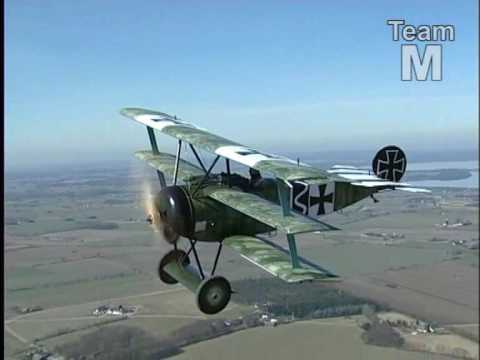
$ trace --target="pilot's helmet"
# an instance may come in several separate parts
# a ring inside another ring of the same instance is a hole
[[[257,179],[261,178],[261,175],[259,171],[253,168],[251,168],[250,167],[249,172],[251,179]]]

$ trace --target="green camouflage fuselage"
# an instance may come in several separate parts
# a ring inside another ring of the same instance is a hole
[[[200,241],[221,241],[225,238],[234,235],[245,235],[252,236],[257,234],[275,231],[275,228],[246,215],[214,199],[209,195],[221,189],[230,189],[226,174],[213,175],[199,187],[201,177],[192,177],[185,185],[181,185],[190,195],[195,194],[192,198],[195,216],[196,231],[194,238]],[[275,204],[279,204],[277,181],[269,178],[263,178],[255,184],[251,184],[249,180],[237,174],[231,174],[230,184],[235,188],[258,196]],[[367,197],[373,193],[370,189],[353,186],[346,182],[337,182],[333,184],[335,195],[332,199],[332,211],[337,211]],[[316,203],[313,207],[316,213],[308,213],[308,209],[302,213],[307,216],[318,220],[325,212],[323,207]],[[295,186],[292,186],[290,197],[290,207],[296,212],[302,214],[301,209],[296,209],[294,204],[295,198]],[[324,186],[326,185],[310,184],[307,186]],[[307,207],[310,200],[307,198]]]

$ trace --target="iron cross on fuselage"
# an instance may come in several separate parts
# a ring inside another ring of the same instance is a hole
[[[311,194],[309,198],[310,208],[318,204],[318,208],[317,213],[316,215],[320,215],[325,214],[325,202],[329,202],[329,203],[333,204],[333,193],[330,193],[326,195],[325,194],[326,189],[327,185],[319,185],[319,196],[312,196]]]

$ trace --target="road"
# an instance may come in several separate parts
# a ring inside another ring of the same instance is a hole
[[[180,287],[171,289],[158,291],[120,297],[105,299],[78,304],[68,305],[51,308],[26,314],[19,315],[13,318],[4,321],[4,330],[24,344],[28,345],[32,342],[25,338],[11,328],[10,326],[16,322],[45,322],[68,321],[98,319],[100,318],[92,315],[90,316],[70,317],[33,319],[29,319],[29,317],[47,313],[61,309],[65,309],[74,306],[79,306],[91,304],[96,304],[100,302],[110,302],[158,295],[162,294],[186,291],[186,288]],[[206,318],[205,316],[197,315],[171,314],[134,314],[128,318],[167,318],[190,319],[202,320]]]

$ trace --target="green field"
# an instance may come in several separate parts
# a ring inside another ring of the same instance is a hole
[[[396,349],[372,346],[364,344],[360,336],[362,332],[354,320],[338,319],[327,319],[323,320],[304,321],[272,328],[256,328],[239,332],[224,338],[215,339],[186,347],[183,353],[171,358],[177,360],[196,359],[200,360],[241,359],[255,359],[276,360],[293,359],[297,360],[326,359],[365,359],[374,360],[395,359],[402,360],[451,359],[447,357],[429,354],[412,352]]]

